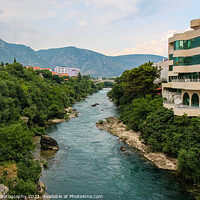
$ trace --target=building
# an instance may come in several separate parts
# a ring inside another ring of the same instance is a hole
[[[158,63],[154,63],[153,66],[157,66],[159,70],[160,69],[161,69],[160,73],[160,77],[155,80],[154,83],[159,83],[163,81],[167,81],[168,75],[168,69],[169,63],[168,59],[165,59],[165,61],[163,57],[163,61],[159,61]]]
[[[185,32],[179,33],[175,33],[173,37],[169,38],[168,51],[169,60],[168,83],[162,83],[162,94],[165,99],[166,97],[166,102],[164,104],[165,107],[174,109],[174,115],[183,115],[185,112],[189,116],[199,116],[200,114],[199,102],[200,94],[200,19],[196,19],[191,21],[191,30]]]
[[[63,66],[62,67],[56,66],[54,70],[55,72],[60,73],[65,73],[69,74],[70,77],[75,76],[76,76],[80,73],[80,69],[76,68],[67,67]]]

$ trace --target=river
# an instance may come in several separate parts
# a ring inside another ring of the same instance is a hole
[[[110,116],[118,116],[117,107],[110,101],[106,95],[109,89],[104,89],[90,96],[84,100],[78,102],[73,106],[79,113],[79,117],[71,119],[70,121],[61,123],[53,126],[47,131],[48,135],[56,139],[60,147],[54,158],[49,159],[49,168],[43,171],[41,179],[47,186],[47,194],[62,195],[62,199],[66,198],[75,199],[81,199],[71,195],[102,195],[104,200],[192,200],[193,198],[186,190],[183,184],[177,180],[174,174],[170,172],[156,168],[153,164],[142,157],[136,150],[122,143],[118,142],[118,138],[110,134],[104,130],[99,130],[94,124],[100,120]],[[129,153],[124,153],[119,150],[122,144],[127,147]],[[95,103],[101,104],[95,107],[90,106]]]

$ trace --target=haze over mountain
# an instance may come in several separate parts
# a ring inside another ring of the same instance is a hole
[[[144,54],[138,54],[118,56],[106,56],[102,54],[89,50],[72,47],[57,48],[53,49],[35,51],[29,47],[20,44],[11,44],[4,41],[0,39],[0,61],[11,63],[15,57],[17,61],[24,65],[28,66],[51,67],[52,69],[56,66],[64,66],[71,67],[80,68],[82,74],[89,74],[94,77],[101,76],[108,77],[115,76],[119,76],[124,70],[133,68],[139,66],[145,62],[152,61],[156,62],[160,61],[164,58],[163,56]]]

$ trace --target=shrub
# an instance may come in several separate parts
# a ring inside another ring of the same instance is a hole
[[[37,188],[36,184],[35,184],[29,180],[25,181],[21,179],[20,178],[17,182],[17,183],[14,189],[15,190],[14,193],[16,195],[36,195],[37,193]]]
[[[19,179],[23,179],[25,181],[29,180],[33,182],[37,183],[40,177],[41,171],[42,171],[40,166],[37,162],[30,160],[26,160],[23,162],[18,163],[18,177]]]
[[[98,120],[100,121],[97,123],[102,124],[105,122],[103,120]]]

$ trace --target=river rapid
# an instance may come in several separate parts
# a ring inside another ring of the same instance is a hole
[[[49,169],[43,170],[41,179],[47,186],[47,193],[50,195],[62,195],[62,199],[80,199],[82,195],[92,195],[85,199],[94,199],[113,200],[190,200],[194,199],[186,190],[183,184],[179,181],[173,173],[156,168],[152,163],[142,157],[138,151],[122,143],[118,142],[118,138],[110,134],[104,130],[100,130],[96,127],[95,123],[110,116],[118,116],[118,112],[116,106],[108,99],[107,95],[108,89],[104,89],[90,96],[84,100],[78,102],[72,107],[79,112],[79,117],[73,118],[69,121],[54,125],[48,129],[47,134],[57,140],[60,149],[53,158],[49,158]],[[120,149],[121,144],[127,147],[128,153],[123,153]],[[95,107],[90,106],[95,103],[101,104]],[[61,199],[56,197],[52,199]]]

